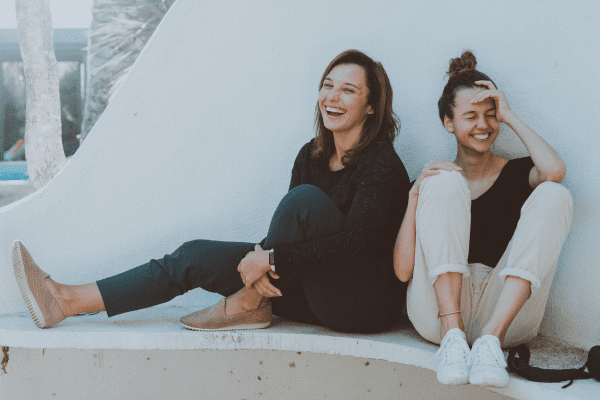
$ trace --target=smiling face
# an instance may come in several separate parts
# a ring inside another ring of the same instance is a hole
[[[455,135],[460,150],[482,154],[489,151],[499,132],[499,123],[496,118],[496,109],[493,100],[489,99],[479,103],[471,104],[471,99],[477,94],[486,89],[478,88],[464,88],[457,91],[455,98],[453,112],[454,116],[451,120],[448,116],[444,116],[444,125],[447,131]]]
[[[355,134],[359,136],[366,117],[374,112],[371,106],[367,104],[369,91],[367,86],[365,70],[361,66],[354,64],[339,64],[333,68],[325,78],[319,93],[319,107],[325,127],[335,134]]]

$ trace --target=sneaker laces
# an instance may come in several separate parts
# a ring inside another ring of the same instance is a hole
[[[446,335],[442,341],[440,348],[436,353],[435,358],[447,365],[456,362],[467,362],[467,355],[470,351],[465,339],[458,335]]]
[[[474,344],[469,357],[468,364],[470,366],[474,364],[481,365],[490,365],[505,368],[507,364],[504,358],[504,354],[499,346],[491,340],[489,340],[484,337],[477,340]]]

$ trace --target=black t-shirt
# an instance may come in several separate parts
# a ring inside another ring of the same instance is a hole
[[[292,267],[302,271],[327,268],[342,268],[351,269],[357,262],[385,268],[393,273],[393,247],[408,202],[409,179],[406,171],[392,144],[373,144],[363,153],[357,163],[337,171],[331,171],[327,163],[317,163],[311,160],[313,139],[300,150],[294,164],[290,185],[290,190],[301,184],[311,184],[323,190],[346,217],[344,227],[341,232],[304,243],[275,246],[277,273],[284,274]]]
[[[534,163],[530,157],[509,160],[501,171],[494,184],[484,193],[471,203],[471,219],[470,242],[468,263],[480,263],[493,268],[498,264],[512,237],[519,221],[521,208],[533,190],[529,184],[529,175]]]

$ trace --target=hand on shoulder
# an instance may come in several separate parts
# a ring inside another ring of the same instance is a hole
[[[419,195],[420,186],[424,179],[430,176],[436,175],[440,174],[440,170],[453,171],[459,171],[463,170],[458,165],[450,161],[443,160],[441,161],[433,161],[426,164],[418,177],[415,181],[410,191],[412,195]]]

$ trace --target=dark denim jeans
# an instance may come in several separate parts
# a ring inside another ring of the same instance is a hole
[[[340,269],[323,268],[306,274],[299,270],[271,282],[282,291],[282,297],[272,298],[273,314],[298,322],[324,325],[335,330],[353,332],[376,332],[386,329],[398,319],[405,300],[406,286],[396,279],[393,272],[366,264],[362,270],[347,271]],[[198,288],[228,296],[243,288],[243,283],[237,269],[239,263],[246,253],[254,249],[254,243],[195,240],[185,243],[172,254],[122,273],[97,282],[109,316],[149,307],[166,302],[192,289]],[[285,195],[275,212],[262,247],[269,249],[277,245],[300,243],[341,232],[345,217],[326,194],[317,187],[310,185],[300,185]]]

